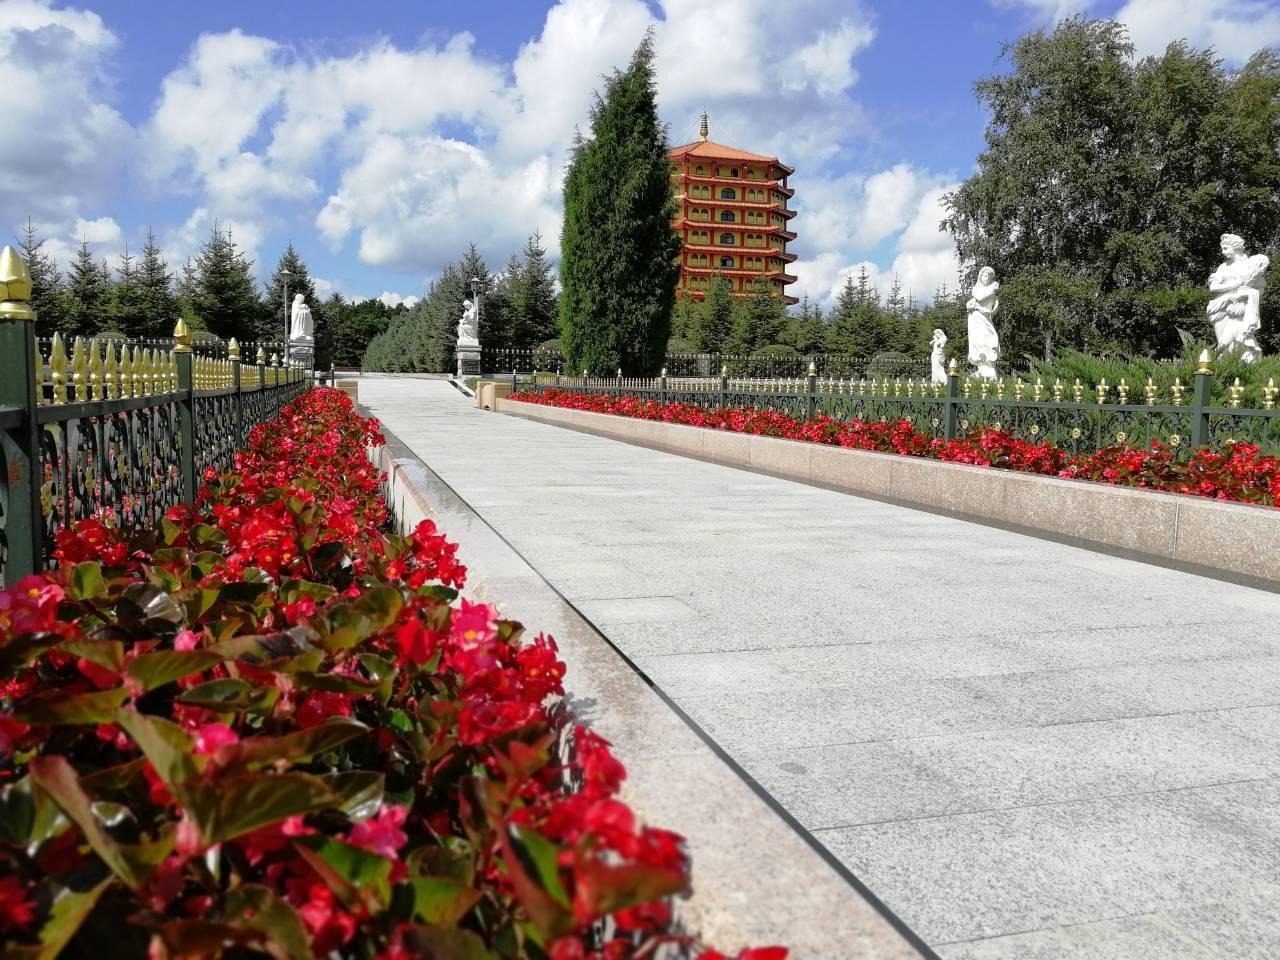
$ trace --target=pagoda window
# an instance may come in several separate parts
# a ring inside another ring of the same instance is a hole
[[[734,234],[725,232],[721,234],[719,238],[719,243],[722,245],[734,245],[735,241]]]
[[[720,199],[725,200],[737,200],[737,194],[734,188],[726,187],[720,191]]]
[[[722,256],[719,262],[721,268],[733,268],[735,265],[734,257],[730,256]]]
[[[739,177],[739,169],[735,167],[730,169],[730,177],[736,178]]]
[[[704,175],[704,167],[701,165],[697,165],[695,169],[695,175]]]
[[[720,221],[730,223],[736,222],[736,215],[733,211],[727,210],[720,211]]]

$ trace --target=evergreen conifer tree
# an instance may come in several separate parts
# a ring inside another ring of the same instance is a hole
[[[732,354],[749,355],[763,348],[778,344],[786,324],[785,304],[771,283],[761,281],[756,283],[750,297],[736,310],[732,332],[725,345],[725,351]]]
[[[655,374],[662,365],[670,332],[679,269],[676,260],[680,241],[670,225],[676,209],[671,187],[665,130],[658,120],[653,65],[653,37],[651,32],[643,39],[626,71],[617,71],[607,79],[603,97],[598,96],[591,112],[592,139],[577,138],[565,184],[565,211],[562,232],[560,323],[568,368],[610,373],[620,368],[628,373]]]
[[[109,327],[131,338],[147,337],[143,299],[134,255],[130,254],[126,244],[111,292],[109,307]]]
[[[162,255],[153,231],[148,228],[137,272],[137,282],[140,290],[142,321],[142,335],[149,337],[162,337],[171,335],[178,316],[178,308],[172,285],[173,278]]]
[[[701,309],[696,316],[697,323],[693,331],[693,343],[698,352],[715,353],[726,352],[726,344],[733,335],[735,326],[735,305],[731,295],[729,281],[717,275],[712,281]]]
[[[316,328],[314,334],[319,341],[321,335],[318,329],[321,321],[319,314],[314,314],[315,308],[319,305],[314,285],[306,264],[289,241],[266,287],[263,311],[258,323],[257,339],[267,341],[278,341],[285,336],[294,298],[299,293],[303,294],[305,301],[313,311],[313,318]],[[285,297],[286,289],[284,271],[290,272],[287,278],[287,302]]]
[[[65,335],[91,335],[104,327],[108,321],[111,295],[111,278],[105,263],[94,259],[86,240],[82,239],[75,258],[70,265],[65,292],[65,328],[61,331]]]
[[[252,264],[238,248],[230,231],[223,231],[215,221],[209,237],[195,257],[196,287],[192,307],[208,331],[225,340],[235,337],[243,343],[252,340],[259,328],[263,309],[251,271]]]
[[[31,306],[36,311],[35,332],[38,337],[52,336],[53,331],[66,328],[66,317],[62,276],[55,261],[44,249],[45,240],[39,237],[38,231],[29,218],[19,243],[19,249],[28,266],[32,281]]]
[[[529,236],[519,268],[516,283],[511,286],[511,346],[524,349],[533,348],[556,337],[558,333],[558,305],[551,268],[539,234],[535,232]]]

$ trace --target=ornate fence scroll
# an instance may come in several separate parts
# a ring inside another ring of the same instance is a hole
[[[261,348],[256,363],[241,363],[238,344],[231,340],[225,357],[193,354],[187,325],[179,320],[173,342],[130,343],[117,337],[75,338],[70,346],[57,334],[43,348],[33,339],[29,274],[18,254],[8,246],[0,252],[0,583],[11,583],[24,574],[47,565],[59,531],[78,520],[95,516],[127,526],[155,525],[174,504],[192,501],[205,468],[228,468],[252,426],[271,417],[310,383],[310,371],[268,362]]]
[[[1212,357],[1205,351],[1192,385],[1178,381],[1163,391],[1152,382],[1136,387],[1126,383],[1093,385],[974,379],[960,376],[953,362],[945,384],[916,378],[823,377],[813,365],[807,378],[731,378],[727,364],[717,377],[668,377],[666,369],[659,378],[572,378],[555,375],[511,378],[520,389],[535,392],[556,389],[686,403],[708,408],[736,406],[775,410],[804,420],[823,413],[837,420],[908,421],[919,431],[947,440],[986,428],[1001,429],[1030,442],[1049,442],[1074,454],[1110,447],[1162,445],[1184,459],[1201,446],[1218,448],[1237,440],[1256,444],[1266,453],[1280,455],[1280,388],[1273,383],[1246,389],[1237,382],[1226,389],[1226,406],[1213,404]]]

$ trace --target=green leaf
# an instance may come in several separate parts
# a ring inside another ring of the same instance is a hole
[[[375,682],[358,676],[330,673],[300,672],[294,675],[294,683],[301,690],[316,690],[365,696],[374,694],[378,688]]]
[[[76,564],[72,569],[69,582],[68,597],[76,601],[92,600],[102,596],[106,593],[106,587],[102,573],[101,564],[95,561],[85,561]]]
[[[176,698],[177,702],[220,712],[248,712],[261,713],[269,711],[279,697],[280,691],[275,687],[258,687],[238,678],[223,678],[197,685],[184,692]]]
[[[224,904],[228,925],[261,931],[282,950],[281,958],[300,958],[310,956],[311,950],[305,927],[296,910],[266,887],[257,885],[246,885],[228,893]]]
[[[134,760],[103,769],[80,777],[81,786],[93,797],[126,789],[137,777],[142,776],[146,761],[145,757],[140,757]]]
[[[219,748],[215,757],[225,773],[270,765],[282,761],[297,761],[328,752],[343,743],[367,733],[370,728],[350,718],[335,718],[314,727],[278,737],[252,737]]]
[[[384,705],[388,702],[392,694],[397,671],[395,664],[380,655],[369,653],[359,654],[357,659],[365,671],[377,684],[377,700]]]
[[[524,864],[531,868],[533,876],[542,888],[550,894],[557,903],[566,908],[570,907],[570,899],[560,880],[559,865],[560,847],[543,837],[534,829],[511,826],[510,830],[513,848]]]
[[[598,918],[614,912],[682,892],[688,887],[688,879],[682,870],[637,864],[609,865],[590,859],[575,866],[574,914],[579,918]]]
[[[355,770],[322,775],[321,778],[326,785],[341,797],[341,810],[353,821],[363,820],[375,814],[381,806],[385,792],[385,775],[371,771]]]
[[[234,582],[222,587],[219,592],[219,599],[225,602],[251,604],[255,602],[259,597],[271,589],[271,585],[267,583]]]
[[[77,891],[67,887],[59,888],[55,894],[48,918],[40,932],[40,943],[39,960],[55,960],[75,935],[84,921],[93,910],[102,895],[114,881],[113,877],[108,877],[95,886],[85,891]]]
[[[315,776],[301,773],[247,774],[234,777],[221,776],[215,783],[188,788],[184,794],[183,803],[207,845],[223,842],[291,817],[338,806],[342,799]]]
[[[80,830],[85,839],[106,865],[133,890],[139,890],[154,869],[172,850],[173,836],[171,832],[154,842],[137,846],[129,846],[118,843],[110,837],[93,811],[91,801],[80,785],[77,775],[66,758],[59,756],[36,757],[29,763],[30,775],[34,783],[47,793]]]
[[[389,586],[380,586],[365,591],[355,602],[356,609],[370,617],[375,623],[378,630],[384,629],[394,623],[403,605],[404,599],[400,589]]]
[[[367,906],[384,909],[390,900],[389,878],[392,865],[387,859],[332,838],[320,836],[309,836],[295,839],[295,846],[300,854],[328,884],[338,898],[351,908],[363,903]]]
[[[497,955],[489,951],[482,940],[472,931],[457,928],[420,926],[415,925],[400,929],[401,941],[410,956],[440,960],[495,960]]]
[[[8,637],[0,645],[0,675],[10,675],[25,666],[33,659],[61,641],[62,637],[55,633],[35,633]]]
[[[95,725],[112,722],[119,708],[128,697],[129,693],[123,686],[95,692],[64,696],[55,691],[38,695],[24,702],[14,713],[14,718],[23,723],[42,725]]]
[[[448,927],[455,926],[481,897],[480,892],[457,880],[449,877],[412,877],[407,882],[413,892],[413,913],[416,919],[426,923]]]
[[[79,637],[62,643],[60,649],[72,656],[85,659],[114,672],[121,673],[124,663],[124,653],[123,644],[119,641]]]
[[[170,632],[178,627],[184,620],[185,612],[181,604],[171,595],[150,583],[143,583],[130,586],[116,605],[116,612],[122,624],[135,628],[144,628],[152,632]]]
[[[531,830],[522,830],[512,825],[501,831],[502,859],[513,887],[513,891],[535,926],[545,937],[552,939],[572,929],[575,920],[567,907],[568,899],[558,879],[559,896],[552,895],[539,877],[539,871],[547,868],[546,863],[540,868],[529,848],[528,835],[535,833]],[[535,843],[534,850],[543,851],[548,841],[543,840],[543,846]]]
[[[196,524],[190,530],[188,536],[189,543],[196,548],[203,548],[212,545],[224,545],[229,542],[227,535],[218,528],[205,524]]]
[[[178,786],[198,776],[200,768],[193,755],[195,740],[176,724],[159,717],[141,714],[130,708],[118,712],[114,719],[132,738],[152,765],[160,778],[170,786]]]
[[[149,691],[184,677],[201,672],[223,660],[222,655],[211,650],[178,651],[167,650],[137,656],[127,664],[126,669],[129,675],[141,682],[145,690]]]
[[[0,838],[15,847],[24,847],[30,842],[35,828],[37,812],[36,799],[29,776],[7,785],[0,790]]]
[[[182,534],[182,527],[167,518],[162,517],[160,523],[160,528],[162,535],[163,542],[168,546],[172,546]]]

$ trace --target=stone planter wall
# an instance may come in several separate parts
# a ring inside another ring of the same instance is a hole
[[[1091,545],[1125,551],[1159,562],[1188,565],[1213,573],[1280,586],[1280,509],[1215,501],[1196,497],[1127,488],[801,442],[578,411],[500,399],[493,404],[498,411],[715,462],[908,505],[918,506]]]

